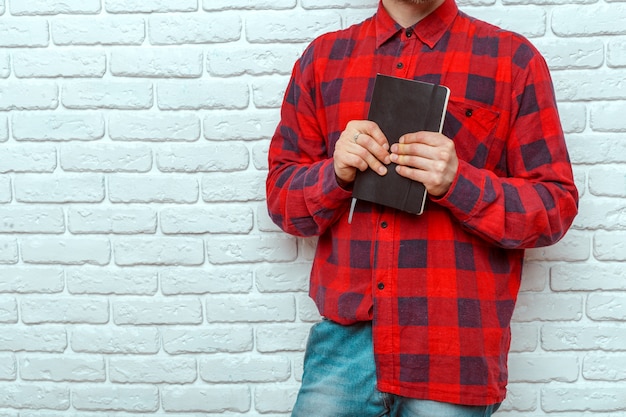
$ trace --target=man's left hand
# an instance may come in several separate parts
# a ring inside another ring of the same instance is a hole
[[[402,176],[423,183],[429,194],[438,197],[446,194],[455,178],[458,167],[458,160],[455,148],[454,142],[440,133],[423,131],[404,135],[400,138],[398,143],[391,145],[391,161],[397,164],[396,171]]]

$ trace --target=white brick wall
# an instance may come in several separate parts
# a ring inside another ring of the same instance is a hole
[[[267,145],[278,119],[278,110],[293,62],[313,36],[360,21],[373,13],[378,0],[0,0],[0,417],[16,417],[161,415],[166,416],[285,416],[290,412],[301,376],[302,356],[309,328],[319,317],[307,295],[307,275],[315,240],[287,237],[269,221],[264,203]],[[625,1],[533,0],[463,0],[462,10],[528,36],[542,50],[552,69],[562,117],[581,195],[580,213],[571,232],[557,246],[529,251],[522,292],[514,317],[509,396],[498,415],[516,417],[614,417],[626,415],[626,29]]]

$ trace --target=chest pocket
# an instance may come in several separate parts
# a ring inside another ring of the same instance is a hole
[[[443,134],[455,141],[455,146],[459,159],[463,160],[478,168],[490,170],[502,175],[506,174],[506,157],[504,153],[504,140],[496,137],[496,130],[500,115],[495,111],[456,99],[450,98],[444,123]]]

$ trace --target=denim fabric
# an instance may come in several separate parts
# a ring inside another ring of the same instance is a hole
[[[376,387],[376,372],[373,353],[371,323],[360,323],[349,326],[340,325],[329,320],[324,320],[311,328],[304,361],[303,381],[291,417],[489,417],[496,411],[499,405],[487,406],[466,406],[423,400],[418,400],[380,392]]]

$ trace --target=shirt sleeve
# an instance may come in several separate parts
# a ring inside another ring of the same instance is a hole
[[[552,82],[544,59],[537,52],[528,63],[526,70],[519,73],[514,81],[512,102],[515,113],[505,145],[507,176],[499,176],[491,171],[477,168],[465,161],[461,161],[454,183],[446,195],[435,201],[447,208],[465,227],[484,239],[502,247],[519,249],[551,245],[563,237],[573,221],[578,209],[578,192],[575,186],[570,162],[559,118]]]
[[[348,209],[351,192],[342,188],[337,184],[332,157],[329,153],[329,142],[318,119],[318,113],[322,114],[315,84],[315,75],[313,61],[314,48],[312,44],[294,66],[291,79],[287,88],[281,111],[281,119],[271,141],[268,155],[269,171],[266,183],[267,202],[269,214],[273,221],[286,232],[298,236],[313,236],[320,235]]]

